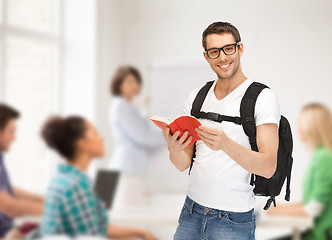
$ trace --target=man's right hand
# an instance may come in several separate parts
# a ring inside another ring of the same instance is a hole
[[[190,143],[191,142],[193,137],[191,136],[186,140],[187,137],[189,133],[188,131],[185,131],[181,137],[179,138],[180,133],[181,132],[177,131],[172,135],[170,131],[170,128],[166,127],[164,131],[163,130],[163,134],[167,143],[167,146],[170,153],[174,154],[182,152]]]
[[[186,131],[179,139],[180,132],[178,131],[176,132],[172,135],[169,128],[166,128],[163,132],[163,134],[167,143],[168,148],[169,152],[170,152],[169,157],[171,161],[178,170],[183,171],[187,169],[190,165],[194,149],[194,145],[189,145],[192,140],[193,136],[189,136],[187,140],[186,139],[189,133]]]

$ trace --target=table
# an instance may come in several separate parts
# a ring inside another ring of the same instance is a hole
[[[313,219],[309,217],[298,217],[284,216],[268,215],[264,213],[260,213],[262,214],[258,217],[257,223],[257,227],[261,228],[266,227],[274,227],[278,228],[283,227],[291,228],[292,230],[292,239],[295,240],[300,240],[301,230],[311,228],[313,227]]]

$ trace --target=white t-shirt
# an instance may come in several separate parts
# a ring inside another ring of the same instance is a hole
[[[200,205],[211,208],[228,211],[241,212],[245,212],[254,208],[255,203],[255,199],[253,191],[254,187],[250,185],[250,181],[251,173],[242,167],[225,153],[221,150],[216,151],[212,150],[200,140],[196,142],[196,155],[194,164],[189,177],[189,183],[188,196]],[[253,81],[248,78],[240,85],[220,101],[215,97],[214,90],[217,80],[215,80],[206,97],[202,106],[201,111],[218,113],[222,115],[235,116],[240,116],[240,104],[245,92]],[[254,118],[256,122],[256,126],[268,123],[276,123],[279,128],[280,114],[280,109],[276,97],[270,89],[266,88],[259,94],[256,102]],[[220,123],[205,119],[199,119],[202,125],[222,129],[226,135],[247,149],[251,149],[248,137],[244,133],[242,126],[234,123],[224,121]],[[191,91],[187,97],[184,107],[184,114],[190,115],[192,104],[200,88]]]

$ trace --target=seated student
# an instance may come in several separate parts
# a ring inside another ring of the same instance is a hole
[[[332,114],[325,105],[318,103],[311,103],[303,107],[300,114],[298,131],[301,141],[306,144],[313,153],[310,163],[306,172],[303,184],[303,201],[298,203],[278,204],[276,208],[271,208],[266,212],[269,214],[293,216],[311,216],[314,220],[314,228],[301,234],[303,239],[310,240],[316,239],[319,240],[330,239],[327,232],[332,225]],[[291,235],[277,239],[282,240],[291,239]]]
[[[3,153],[8,151],[12,143],[15,139],[16,121],[19,117],[19,113],[15,110],[9,106],[4,104],[0,104],[0,238],[3,238],[13,226],[13,218],[26,215],[41,215],[43,209],[44,201],[43,197],[33,194],[27,192],[17,187],[11,186],[10,182],[9,177],[6,170],[3,158]]]
[[[111,238],[134,237],[140,237],[144,239],[152,240],[156,238],[149,233],[140,229],[125,228],[112,225],[108,225],[108,213],[100,199],[93,190],[93,186],[86,173],[88,166],[94,157],[100,157],[104,155],[103,141],[92,124],[80,117],[73,116],[68,118],[53,117],[47,121],[42,130],[42,136],[48,146],[56,151],[65,159],[66,163],[59,166],[57,174],[50,182],[46,196],[44,213],[42,222],[41,233],[43,237],[62,234],[72,237],[85,235],[94,236],[105,236]]]

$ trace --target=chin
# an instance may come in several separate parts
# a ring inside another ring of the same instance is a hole
[[[8,152],[10,149],[9,145],[8,147],[1,148],[0,152]]]
[[[106,156],[105,155],[105,154],[106,153],[102,152],[97,155],[99,158]]]
[[[232,74],[226,74],[222,73],[224,74],[218,74],[218,76],[222,79],[227,79],[233,76]]]

